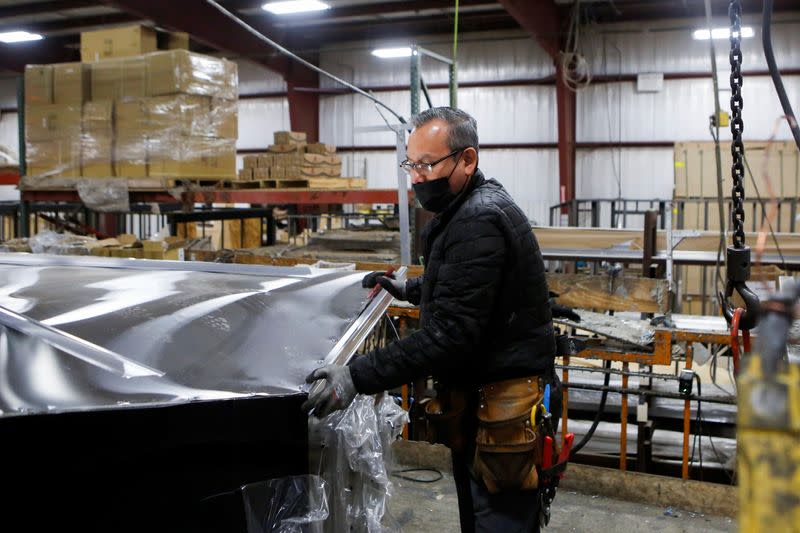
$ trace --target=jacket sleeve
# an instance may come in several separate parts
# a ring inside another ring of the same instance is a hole
[[[390,389],[432,374],[442,375],[449,370],[463,367],[486,331],[500,288],[507,251],[498,216],[493,213],[480,213],[461,222],[446,235],[444,257],[439,269],[433,296],[437,309],[426,325],[405,338],[352,360],[350,364],[351,376],[359,393],[371,394]]]
[[[424,275],[418,277],[407,280],[406,285],[406,300],[414,305],[419,305],[421,300],[421,289],[424,277]]]

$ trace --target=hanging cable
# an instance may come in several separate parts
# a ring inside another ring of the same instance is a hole
[[[592,423],[587,433],[586,433],[578,444],[573,446],[570,453],[570,460],[572,460],[576,455],[588,442],[592,437],[599,423],[601,417],[605,410],[606,402],[608,394],[608,389],[610,381],[611,360],[608,360],[604,362],[605,375],[602,394],[598,410]]]
[[[771,77],[796,144],[800,151],[800,130],[790,102],[788,98],[783,84],[781,75],[774,56],[771,38],[771,20],[773,8],[773,0],[764,0],[763,5],[762,28],[762,42],[765,56]]]
[[[576,0],[572,9],[567,35],[565,50],[560,53],[559,59],[561,76],[568,88],[573,91],[577,91],[586,87],[591,83],[592,76],[588,63],[584,55],[579,52],[580,40],[580,24],[581,0]]]
[[[264,43],[272,47],[282,54],[312,70],[335,81],[340,84],[365,97],[387,110],[393,115],[402,123],[406,123],[405,119],[391,108],[372,95],[352,84],[330,73],[297,55],[281,45],[265,36],[252,27],[222,6],[214,0],[206,0],[206,2],[246,31]]]

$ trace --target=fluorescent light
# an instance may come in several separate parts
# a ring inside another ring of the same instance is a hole
[[[730,36],[730,28],[713,28],[710,33],[710,36],[714,39],[728,39]],[[700,29],[693,32],[693,38],[697,40],[709,40],[709,29]],[[741,28],[741,38],[751,38],[754,34],[753,27],[746,26]]]
[[[289,0],[285,1],[273,2],[263,4],[261,8],[276,15],[282,15],[299,13],[325,10],[330,8],[329,4],[316,0]]]
[[[43,38],[42,35],[31,33],[24,31],[13,31],[11,32],[0,33],[0,42],[7,43],[14,43],[32,41],[40,40]]]
[[[396,48],[386,48],[376,49],[372,51],[372,55],[381,58],[395,58],[410,57],[412,53],[411,47],[398,47]]]

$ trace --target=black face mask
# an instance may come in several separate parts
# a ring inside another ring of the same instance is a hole
[[[412,185],[416,197],[425,210],[435,213],[440,213],[458,196],[450,191],[449,180],[456,168],[463,152],[461,153],[456,161],[456,164],[446,178],[439,178],[418,183]]]

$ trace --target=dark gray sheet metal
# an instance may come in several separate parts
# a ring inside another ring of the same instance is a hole
[[[0,258],[0,306],[8,311],[0,312],[0,418],[21,414],[152,406],[202,400],[232,399],[258,395],[300,394],[305,388],[304,377],[323,362],[346,362],[382,315],[391,300],[383,291],[360,315],[367,293],[360,285],[363,273],[301,267],[284,268],[238,265],[2,254]]]

